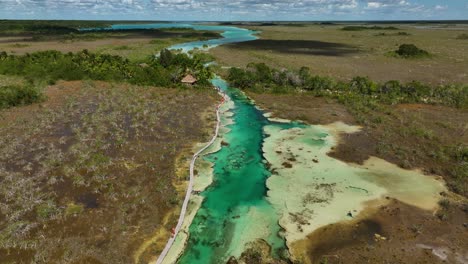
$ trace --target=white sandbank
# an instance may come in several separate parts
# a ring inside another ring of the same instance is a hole
[[[355,216],[366,207],[365,203],[377,199],[382,199],[388,196],[418,207],[429,210],[436,208],[440,192],[445,190],[445,184],[437,177],[423,175],[419,170],[404,170],[395,165],[374,157],[368,160],[362,166],[349,164],[330,157],[326,155],[337,142],[340,133],[350,133],[359,131],[359,127],[348,126],[343,123],[335,123],[328,126],[310,126],[303,128],[282,129],[273,125],[265,127],[265,133],[271,135],[265,139],[263,149],[265,157],[269,162],[274,173],[267,181],[268,190],[268,198],[280,215],[280,224],[285,230],[285,237],[288,245],[304,238],[315,230],[326,225],[350,219],[349,213]]]

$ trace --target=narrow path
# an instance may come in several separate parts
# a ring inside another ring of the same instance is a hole
[[[174,242],[183,224],[185,217],[189,201],[193,190],[194,172],[194,168],[196,160],[202,152],[212,145],[216,139],[218,135],[220,126],[220,108],[224,101],[227,97],[217,86],[216,88],[219,94],[223,97],[223,101],[216,107],[217,122],[214,135],[207,145],[194,154],[191,160],[190,167],[190,175],[189,182],[184,201],[182,207],[177,226],[175,228],[173,233],[171,237],[168,241],[164,249],[158,258],[155,264],[161,264],[168,253]]]

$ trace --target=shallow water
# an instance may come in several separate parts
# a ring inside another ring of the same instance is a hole
[[[214,163],[214,182],[208,189],[201,194],[205,198],[203,203],[190,227],[190,238],[184,254],[179,263],[216,263],[226,259],[231,255],[238,256],[242,253],[244,245],[259,238],[264,239],[276,250],[284,249],[284,240],[278,236],[280,228],[277,222],[278,216],[275,210],[265,198],[266,190],[265,181],[270,175],[264,164],[261,149],[263,138],[263,127],[269,123],[266,119],[242,93],[235,89],[228,89],[227,84],[219,79],[214,79],[213,84],[224,89],[234,102],[233,115],[234,124],[229,126],[230,132],[225,135],[223,139],[228,145],[223,146],[220,151],[209,155],[205,158]]]

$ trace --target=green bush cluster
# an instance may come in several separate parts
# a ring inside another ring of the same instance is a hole
[[[429,56],[429,53],[426,51],[419,48],[413,44],[403,44],[399,46],[399,48],[394,52],[397,54],[402,57],[406,58],[410,58],[425,57]]]
[[[41,101],[43,98],[42,92],[31,84],[26,85],[13,85],[0,87],[0,109],[3,109],[15,106],[25,105]]]
[[[205,86],[210,84],[209,79],[213,76],[209,68],[204,67],[204,59],[202,55],[195,54],[191,57],[182,53],[174,53],[168,50],[163,50],[158,58],[154,56],[149,57],[144,61],[136,62],[132,62],[120,56],[104,54],[96,54],[84,50],[77,53],[63,53],[56,51],[43,51],[20,56],[10,55],[4,52],[0,52],[0,74],[23,76],[32,81],[43,80],[52,83],[58,80],[85,80],[83,79],[108,81],[127,82],[139,85],[148,85],[168,87],[178,86],[181,78],[188,72],[192,73],[197,77],[199,86]],[[146,63],[146,67],[142,67],[142,63]]]
[[[355,102],[358,100],[375,101],[388,104],[407,103],[419,103],[440,104],[464,108],[468,107],[468,86],[456,85],[435,86],[426,85],[416,81],[404,84],[397,81],[390,81],[383,83],[374,82],[366,77],[355,77],[350,82],[337,81],[330,78],[316,75],[311,75],[309,69],[304,67],[297,72],[285,70],[279,70],[271,68],[261,62],[260,64],[249,64],[246,69],[234,68],[230,69],[227,79],[235,87],[257,91],[284,92],[301,90],[310,92],[316,95],[336,98],[343,102]]]
[[[409,36],[412,35],[406,32],[405,32],[389,33],[381,32],[373,35],[376,36]]]

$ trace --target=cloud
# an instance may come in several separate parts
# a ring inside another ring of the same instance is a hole
[[[447,10],[448,8],[448,6],[446,5],[437,5],[433,8],[438,11],[444,10]]]
[[[0,17],[19,17],[34,12],[35,16],[41,16],[41,18],[68,18],[72,15],[74,19],[87,18],[93,13],[92,19],[164,19],[169,20],[173,19],[188,20],[227,20],[234,19],[259,20],[280,19],[284,20],[349,19],[364,19],[368,17],[377,18],[390,13],[396,16],[400,14],[424,12],[449,9],[443,5],[434,5],[427,7],[422,4],[423,0],[0,0]]]
[[[371,9],[388,8],[402,7],[410,5],[411,4],[407,1],[403,0],[369,0],[371,1],[367,1],[367,8]]]

